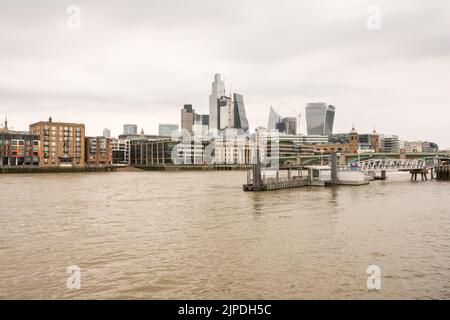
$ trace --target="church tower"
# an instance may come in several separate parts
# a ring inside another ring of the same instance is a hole
[[[380,149],[379,140],[379,136],[375,129],[374,129],[372,134],[371,135],[371,143],[372,149],[376,152],[374,153],[379,153]]]
[[[359,148],[359,136],[357,132],[353,125],[353,127],[349,135],[349,152],[352,153],[357,153],[357,152]]]

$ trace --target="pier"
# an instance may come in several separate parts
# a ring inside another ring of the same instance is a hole
[[[435,169],[435,175],[437,180],[444,181],[450,181],[450,164],[443,164]]]
[[[278,168],[265,168],[258,164],[253,166],[253,170],[247,174],[247,183],[243,187],[244,191],[251,191],[256,192],[263,191],[267,191],[308,186],[313,186],[334,187],[340,185],[351,185],[356,186],[369,184],[371,180],[387,180],[386,172],[409,172],[411,175],[411,181],[416,181],[419,173],[422,181],[428,181],[428,174],[431,174],[431,179],[446,181],[450,180],[450,158],[446,157],[440,157],[417,159],[372,159],[358,162],[358,163],[338,165],[337,153],[331,153],[329,161],[327,165],[289,165]],[[287,172],[288,174],[283,176],[282,172]]]
[[[313,166],[291,165],[284,166],[277,168],[263,168],[260,163],[253,165],[253,171],[248,172],[247,179],[247,183],[243,187],[244,191],[258,192],[310,186],[335,187],[339,185],[362,185],[369,184],[369,177],[361,171],[352,170],[347,167],[339,167],[337,163],[337,157],[335,153],[331,158],[333,162],[328,166]]]
[[[428,181],[428,176],[429,170],[427,169],[418,169],[414,170],[409,170],[409,171],[411,175],[411,181],[417,181],[418,174],[422,175],[421,176],[421,181]],[[433,177],[433,174],[432,175]]]
[[[243,187],[244,191],[252,191],[256,192],[265,191],[271,191],[283,189],[303,187],[309,185],[309,177],[304,175],[304,168],[300,166],[290,166],[277,169],[265,168],[261,168],[261,165],[254,165],[253,170],[248,172],[247,177],[247,183]]]

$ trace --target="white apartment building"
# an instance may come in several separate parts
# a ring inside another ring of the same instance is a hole
[[[129,166],[130,164],[130,157],[131,149],[130,140],[126,139],[113,139],[111,144],[112,148],[112,165],[115,166]]]

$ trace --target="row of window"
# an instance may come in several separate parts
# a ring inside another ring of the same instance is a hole
[[[45,165],[50,164],[55,165],[57,163],[56,160],[57,159],[52,159],[50,162],[49,159],[44,159],[44,164],[47,164]],[[76,158],[75,164],[79,165],[80,163],[81,165],[81,161],[80,158]]]
[[[70,141],[70,142],[74,141],[74,140],[72,137],[59,137],[59,141],[61,142],[66,141],[64,142]],[[48,136],[44,136],[43,138],[44,142],[50,141],[50,137]],[[82,138],[78,137],[74,139],[76,140],[75,141],[78,143],[80,143]],[[57,140],[57,139],[54,135],[51,140],[51,141],[56,142]]]
[[[37,157],[40,155],[36,152],[18,152],[12,151],[14,152],[11,152],[10,156],[12,157],[16,157],[33,156]]]
[[[6,139],[7,140],[0,139],[0,145],[15,145],[24,146],[24,145],[28,146],[32,145],[37,146],[39,146],[39,140],[35,140],[31,141],[32,140],[22,140],[10,139],[12,140]]]
[[[48,131],[49,130],[55,131],[59,129],[61,131],[73,131],[73,127],[65,127],[57,126],[59,127],[53,126],[51,128],[48,126],[44,126],[44,128],[43,129]],[[76,131],[80,131],[80,128],[76,128]]]

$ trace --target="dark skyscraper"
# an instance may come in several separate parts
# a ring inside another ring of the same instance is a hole
[[[287,117],[282,119],[277,123],[276,128],[276,129],[283,133],[290,135],[296,135],[297,133],[297,119],[294,117]]]
[[[245,107],[244,103],[243,96],[235,93],[233,98],[234,108],[234,127],[238,129],[242,129],[244,132],[248,132],[249,128],[249,124],[246,115]]]

